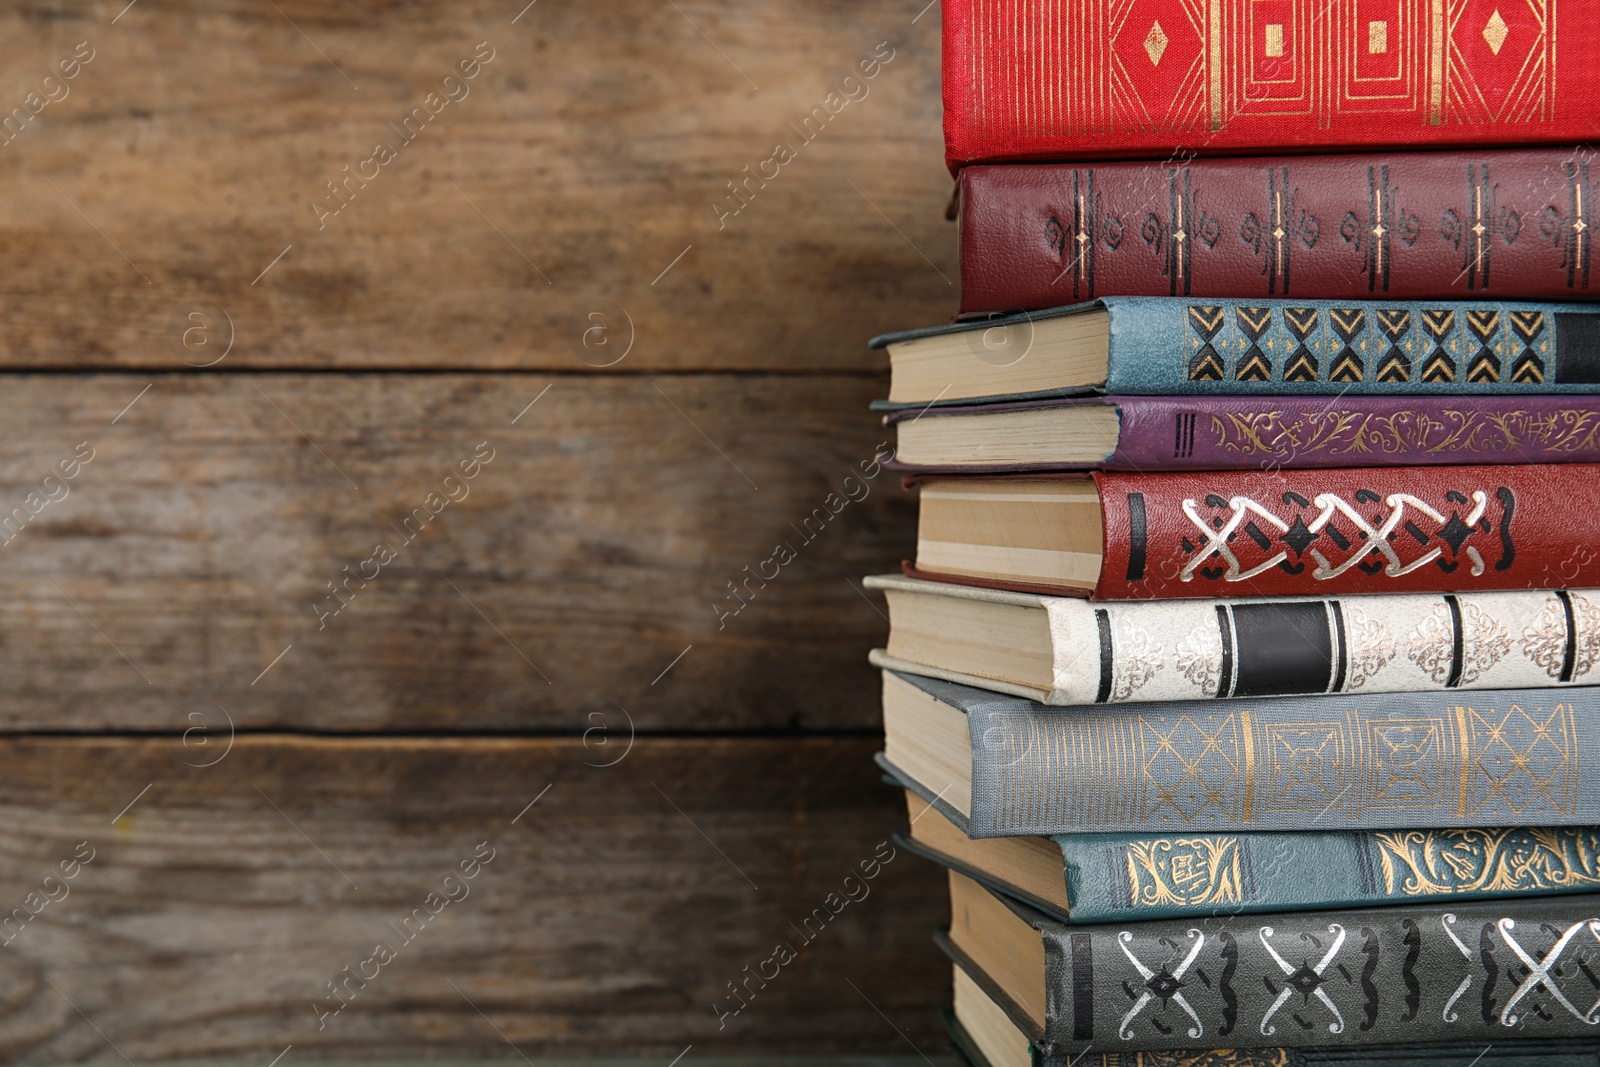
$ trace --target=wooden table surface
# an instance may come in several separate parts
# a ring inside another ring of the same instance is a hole
[[[955,252],[939,133],[938,7],[923,0],[650,0],[421,3],[414,0],[44,0],[0,10],[0,804],[0,1058],[39,1063],[561,1057],[864,1055],[940,1056],[949,971],[927,936],[946,916],[938,873],[899,853],[835,916],[826,906],[905,818],[870,762],[879,734],[876,679],[864,659],[887,625],[858,578],[894,567],[914,537],[913,503],[889,475],[862,476],[885,433],[866,407],[887,385],[871,334],[942,321],[954,310]],[[777,577],[727,594],[783,542],[793,550]],[[773,979],[748,979],[786,941],[800,949]]]

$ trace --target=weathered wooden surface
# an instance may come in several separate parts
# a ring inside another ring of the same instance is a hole
[[[22,132],[0,132],[0,921],[85,840],[96,858],[0,952],[0,1059],[45,1063],[225,1059],[287,1067],[318,1060],[679,1055],[914,1053],[943,1065],[935,1008],[948,997],[948,968],[926,935],[945,915],[943,883],[926,864],[900,857],[744,1010],[720,1028],[713,1006],[905,818],[869,762],[880,713],[866,655],[888,624],[850,582],[894,565],[913,543],[913,506],[892,475],[858,480],[884,433],[865,406],[887,386],[870,334],[941,321],[954,307],[955,254],[939,140],[937,5],[736,0],[483,2],[53,0],[0,9],[0,119],[36,107]],[[497,857],[348,1007],[319,1030],[314,1004],[484,839]],[[393,129],[483,43],[494,55],[407,145]],[[326,183],[360,167],[380,139],[400,147],[335,215]],[[733,216],[726,183],[761,169],[781,140],[797,153]],[[396,552],[334,617],[328,584],[359,570],[381,541]],[[495,453],[456,503],[428,504],[484,441]],[[42,109],[34,94],[82,40],[94,55]],[[804,145],[796,126],[837,91],[857,94]],[[429,521],[412,539],[400,526],[419,507]],[[859,63],[894,52],[864,83]]]
[[[927,938],[945,906],[937,872],[902,851],[802,946],[793,929],[904,821],[901,797],[878,781],[868,740],[641,740],[613,767],[585,766],[617,757],[576,740],[322,740],[240,737],[217,764],[171,739],[13,739],[0,744],[0,909],[18,908],[41,889],[57,895],[0,950],[0,1056],[27,1062],[108,1062],[222,1058],[265,1064],[292,1043],[284,1064],[334,1057],[498,1057],[569,1055],[657,1055],[663,1065],[693,1042],[692,1058],[745,1053],[912,1052],[891,1024],[929,1054],[944,1047],[928,1004],[943,996],[949,969]],[[719,1022],[713,1003],[785,939],[802,950],[740,1013]],[[335,1006],[326,984],[362,964],[386,940],[396,955],[321,1026],[313,1004]],[[64,884],[42,880],[87,841],[94,857]],[[395,930],[433,891],[461,898],[411,927]],[[466,883],[443,881],[484,842],[494,857]]]
[[[25,504],[54,465],[87,441],[95,457],[2,548],[7,596],[0,601],[0,724],[11,729],[183,729],[188,713],[226,711],[238,725],[334,730],[584,730],[592,712],[648,730],[875,728],[879,719],[867,653],[888,624],[852,582],[894,563],[913,539],[913,501],[888,471],[869,481],[861,470],[885,436],[865,405],[884,385],[877,379],[671,376],[573,380],[561,376],[177,375],[14,376],[0,392],[0,521]],[[797,554],[769,583],[743,584],[783,541]],[[413,512],[453,486],[467,494],[422,525]],[[472,480],[444,480],[486,442],[493,455]],[[366,565],[379,542],[397,552],[391,563]]]
[[[229,0],[201,5],[158,0],[8,6],[0,12],[0,115],[20,105],[82,40],[95,57],[0,152],[1,358],[8,367],[171,366],[207,360],[235,341],[223,367],[585,368],[615,358],[632,322],[633,348],[611,373],[667,368],[852,369],[879,365],[862,343],[873,333],[942,321],[954,306],[954,231],[939,213],[951,185],[940,158],[937,9],[920,0],[887,3],[538,0],[515,19],[526,0],[453,4]],[[483,41],[494,57],[406,143],[393,131]],[[763,172],[775,178],[745,186],[748,208],[720,219],[730,182]],[[211,346],[186,348],[179,342],[194,310],[209,313]],[[610,315],[611,347],[583,349],[590,312]],[[858,69],[884,41],[894,57],[866,82]],[[807,144],[792,128],[819,107],[827,118]],[[393,162],[362,167],[380,141],[392,146]],[[784,142],[796,158],[762,168]],[[339,201],[324,183],[345,181],[356,172]]]

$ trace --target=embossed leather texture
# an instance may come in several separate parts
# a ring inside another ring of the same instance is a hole
[[[1067,926],[1012,900],[1006,903],[1039,931],[1046,953],[1046,1027],[1039,1049],[1050,1064],[1089,1048],[1150,1049],[1346,1046],[1388,1041],[1506,1042],[1594,1036],[1600,1021],[1600,1000],[1593,977],[1600,962],[1600,896],[1582,895],[1440,907],[1403,907],[1259,916],[1220,916],[1203,922],[1167,921],[1096,927]]]
[[[1102,503],[1105,553],[1095,596],[1106,599],[1343,594],[1600,586],[1600,549],[1595,548],[1593,518],[1600,515],[1600,469],[1588,464],[1254,471],[1171,474],[1095,473]]]
[[[1201,1051],[1122,1051],[1091,1049],[1074,1058],[1070,1067],[1596,1067],[1597,1057],[1592,1040],[1568,1039],[1564,1041],[1523,1042],[1484,1049],[1478,1045],[1446,1044],[1363,1045],[1357,1048],[1305,1048],[1212,1049]],[[944,1010],[940,1016],[961,1059],[969,1067],[994,1067],[950,1010]],[[1048,1062],[1035,1054],[1034,1067],[1048,1067]]]
[[[917,608],[900,602],[904,593],[946,601],[920,600],[920,607],[959,614],[962,600],[1035,609],[1050,638],[1049,689],[1007,679],[1002,669],[985,674],[953,670],[936,655],[923,662],[902,658],[921,650],[908,644],[897,657],[877,649],[868,655],[873,665],[1029,698],[1051,706],[1365,692],[1418,692],[1447,689],[1503,689],[1595,684],[1600,678],[1600,590],[1510,591],[1452,594],[1402,594],[1333,598],[1251,598],[1088,601],[893,576],[867,577],[865,588],[889,590],[891,627],[914,618]]]
[[[969,464],[947,472],[990,473],[1080,469],[1154,471],[1512,463],[1600,462],[1600,398],[1576,396],[1393,397],[1344,395],[1335,397],[1107,396],[898,411],[886,416],[886,426],[913,419],[978,418],[997,412],[1113,406],[1121,422],[1115,451],[1101,463]],[[908,473],[944,473],[948,469],[890,460],[885,467]]]
[[[1103,393],[1142,395],[1299,395],[1430,394],[1459,398],[1461,394],[1600,393],[1600,304],[1473,301],[1410,302],[1393,300],[1340,301],[1267,299],[1250,301],[1161,297],[1104,297],[1088,303],[879,336],[870,345],[879,349],[932,336],[963,336],[978,355],[988,332],[1003,329],[1019,352],[1007,366],[1029,359],[1039,323],[1104,309],[1109,331],[1105,380],[1042,368],[1032,377],[1041,387],[1024,394],[1004,392],[1017,378],[994,375],[994,393],[957,400],[875,401],[874,410],[889,411]]]
[[[961,312],[976,313],[1052,308],[1109,295],[1253,298],[1588,300],[1600,294],[1600,276],[1591,281],[1593,214],[1600,170],[1587,149],[1564,146],[1550,148],[1064,165],[973,166],[959,174]]]
[[[1600,783],[1591,766],[1600,758],[1600,688],[1589,686],[1560,690],[1488,690],[1465,694],[1376,694],[1221,702],[1187,701],[1111,707],[1047,708],[1035,702],[926,678],[896,675],[933,698],[965,713],[971,760],[970,802],[965,814],[938,797],[941,783],[922,783],[878,757],[894,777],[910,784],[972,838],[1093,833],[1183,834],[1316,829],[1320,831],[1600,825]]]
[[[1070,911],[917,840],[895,834],[896,844],[1036,908],[1062,922],[1085,924],[1269,913],[1400,904],[1418,904],[1600,892],[1600,827],[1468,829],[1373,832],[1194,833],[1163,835],[1077,834],[1050,838],[1061,851]]]
[[[1060,835],[1054,839],[1061,848],[1073,922],[1085,923],[1274,912],[1402,903],[1437,903],[1600,891],[1600,827],[1404,830],[1381,832],[1196,833],[1164,835]]]
[[[1586,49],[1600,31],[1600,6],[1581,0],[1391,0],[1385,4],[1351,0],[1163,0],[1134,4],[1073,0],[947,0],[942,6],[946,157],[952,171],[973,162],[1259,153],[1306,147],[1339,149],[1586,141],[1600,135],[1600,69]]]

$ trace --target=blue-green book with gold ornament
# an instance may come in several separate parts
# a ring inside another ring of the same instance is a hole
[[[1098,923],[1403,904],[1449,904],[1457,901],[1600,892],[1600,826],[1579,827],[1362,831],[1060,835],[1044,838],[961,839],[960,830],[922,798],[910,800],[911,833],[898,841],[911,850],[1070,923]]]
[[[1600,318],[1595,305],[1481,301],[1200,300],[1175,297],[1111,297],[1052,310],[973,320],[875,338],[871,346],[888,350],[893,370],[890,395],[880,409],[1094,394],[1149,395],[1515,394],[1600,392]]]

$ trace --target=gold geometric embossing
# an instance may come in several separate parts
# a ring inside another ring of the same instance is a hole
[[[1266,727],[1266,749],[1261,792],[1265,795],[1263,806],[1266,811],[1325,811],[1346,794],[1347,746],[1344,724],[1339,721],[1296,724],[1275,724]]]
[[[1282,24],[1266,24],[1265,29],[1265,56],[1273,58],[1280,58],[1284,56],[1285,48],[1284,28]]]
[[[1241,307],[1235,309],[1241,325],[1252,337],[1259,337],[1271,326],[1272,309],[1267,307]]]
[[[1496,7],[1491,0],[1444,0],[1446,15],[1447,70],[1443,95],[1444,119],[1447,123],[1496,124],[1549,120],[1553,106],[1557,49],[1554,0],[1519,0]]]
[[[1445,55],[1446,23],[1445,0],[1430,0],[1428,66],[1429,125],[1438,126],[1444,122],[1443,105],[1445,74]]]
[[[1489,309],[1485,310],[1468,310],[1468,328],[1485,343],[1489,342],[1492,336],[1500,329],[1500,316],[1498,310]]]
[[[1483,29],[1482,34],[1494,55],[1498,56],[1509,34],[1509,28],[1502,17],[1498,9],[1495,9]]]
[[[1144,48],[1149,57],[1153,67],[1157,67],[1169,43],[1169,40],[1158,20],[1152,23],[1150,30],[1143,43]]]
[[[1368,53],[1372,55],[1379,55],[1388,53],[1388,25],[1387,21],[1374,20],[1368,22]]]
[[[1409,365],[1397,350],[1387,355],[1379,363],[1376,379],[1379,383],[1395,384],[1409,381],[1410,369]]]
[[[1389,894],[1441,896],[1490,892],[1505,893],[1600,887],[1600,832],[1586,828],[1486,829],[1460,829],[1374,833],[1384,891]]]
[[[1201,381],[1219,381],[1223,379],[1225,371],[1219,355],[1213,351],[1191,365],[1188,376],[1190,380]]]
[[[1231,713],[1196,716],[1183,715],[1171,720],[1164,716],[1141,717],[1139,733],[1143,803],[1140,815],[1147,820],[1158,815],[1192,822],[1203,816],[1228,819],[1238,818],[1241,787],[1241,764],[1246,754],[1242,752],[1241,725],[1236,715]]]
[[[1192,327],[1203,336],[1210,338],[1221,328],[1224,323],[1225,309],[1220,306],[1211,306],[1193,305],[1188,308]]]
[[[1235,374],[1236,381],[1270,381],[1272,376],[1272,366],[1269,360],[1257,350],[1240,363]]]
[[[1311,382],[1317,380],[1317,370],[1316,365],[1309,353],[1302,351],[1297,351],[1286,365],[1284,372],[1284,381],[1289,382]]]
[[[1284,309],[1284,315],[1291,329],[1297,336],[1304,337],[1316,328],[1318,317],[1318,308],[1291,307]]]
[[[1164,143],[1247,116],[1303,116],[1342,143],[1372,114],[1414,127],[1483,126],[1548,121],[1553,117],[1558,61],[1556,0],[1273,0],[975,0],[966,10],[962,82],[967,86],[965,123],[979,136],[1028,141],[1132,133]],[[1585,41],[1572,41],[1558,51],[1561,63],[1583,63]]]
[[[1430,806],[1443,802],[1447,779],[1440,743],[1445,727],[1444,720],[1436,718],[1369,720],[1366,724],[1369,750],[1373,773],[1365,806],[1380,808],[1406,808]]]
[[[1343,334],[1355,334],[1365,314],[1362,309],[1354,308],[1334,308],[1330,310],[1330,315],[1335,324],[1335,328]]]
[[[1442,343],[1455,329],[1455,310],[1437,309],[1423,311],[1423,317],[1424,327],[1435,340]]]
[[[1361,381],[1364,373],[1364,368],[1358,356],[1352,351],[1347,351],[1341,353],[1334,363],[1330,371],[1329,380],[1338,383],[1355,383]]]
[[[1513,311],[1511,315],[1511,325],[1514,333],[1527,344],[1532,344],[1545,329],[1545,316],[1543,312],[1533,312]]]
[[[1483,814],[1537,817],[1570,816],[1575,808],[1578,772],[1575,754],[1576,730],[1573,705],[1560,703],[1549,709],[1509,705],[1504,712],[1459,705],[1456,710],[1461,734],[1461,791],[1456,810],[1462,818]]]
[[[1239,841],[1237,837],[1167,837],[1130,842],[1127,853],[1127,869],[1135,903],[1142,906],[1196,906],[1234,904],[1242,902],[1242,877]]]
[[[1443,352],[1435,354],[1425,363],[1422,374],[1422,381],[1429,383],[1451,383],[1455,381],[1455,365]]]
[[[1519,360],[1514,366],[1512,377],[1513,382],[1519,384],[1543,384],[1544,380],[1543,368],[1536,362],[1531,360],[1525,361]]]
[[[1376,314],[1380,328],[1397,343],[1411,328],[1411,312],[1407,309],[1379,309]]]
[[[1469,365],[1468,376],[1468,382],[1475,384],[1492,384],[1500,382],[1500,369],[1492,355],[1481,354]]]

